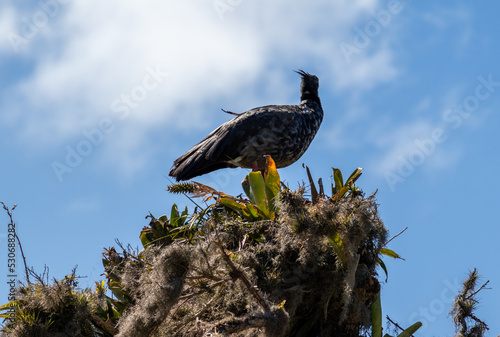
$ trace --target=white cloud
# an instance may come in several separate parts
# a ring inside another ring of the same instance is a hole
[[[19,136],[39,145],[63,147],[78,142],[82,130],[96,127],[105,118],[111,118],[117,130],[105,145],[109,160],[125,171],[140,166],[136,158],[147,160],[148,151],[140,151],[152,140],[148,138],[152,129],[157,129],[162,125],[170,130],[176,127],[197,129],[206,128],[206,121],[214,117],[202,108],[224,98],[222,106],[229,108],[232,103],[261,95],[270,103],[279,98],[282,103],[292,94],[297,96],[298,80],[286,83],[290,70],[312,64],[310,71],[322,73],[322,91],[337,89],[362,90],[392,79],[398,74],[389,45],[385,42],[358,55],[357,60],[347,67],[338,43],[352,37],[351,28],[381,6],[377,0],[353,1],[321,1],[290,6],[289,2],[244,1],[220,18],[211,1],[165,2],[157,0],[144,3],[128,0],[69,2],[28,42],[27,57],[34,63],[33,73],[8,89],[10,99],[0,107],[7,112],[3,118],[19,129]],[[124,120],[111,106],[124,95],[131,95],[143,85],[148,67],[160,69],[169,74],[155,89],[146,91],[147,98],[139,100]],[[264,93],[253,83],[258,80],[264,82]]]
[[[358,61],[354,65],[349,67],[350,72],[345,72],[345,66],[341,65],[335,65],[336,71],[339,75],[339,81],[337,84],[338,88],[342,89],[356,87],[359,89],[371,89],[380,83],[389,82],[396,78],[398,71],[395,67],[393,61],[391,48],[384,46],[377,50],[374,54],[362,57],[362,60]]]
[[[410,121],[401,125],[396,125],[388,120],[381,121],[372,125],[372,130],[368,135],[367,140],[374,148],[374,155],[370,159],[373,165],[370,165],[375,173],[381,177],[385,177],[390,173],[396,174],[405,178],[421,167],[423,169],[429,172],[445,169],[457,163],[463,155],[463,149],[447,145],[454,132],[450,126],[440,121],[435,124],[423,119],[418,120]],[[422,103],[427,104],[424,100],[416,106],[421,107]]]
[[[9,38],[10,33],[14,32],[15,22],[15,12],[13,8],[9,5],[5,5],[0,8],[0,36],[3,38],[0,38],[0,54],[4,54],[12,52],[12,47]]]

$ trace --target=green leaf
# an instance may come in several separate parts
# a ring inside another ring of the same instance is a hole
[[[162,215],[155,221],[151,220],[150,224],[152,231],[153,237],[150,239],[167,236],[169,232],[168,227],[169,221],[166,215]]]
[[[388,256],[393,258],[397,258],[402,259],[399,255],[392,250],[384,247],[380,249],[380,254]]]
[[[409,327],[400,334],[399,333],[398,337],[409,337],[417,331],[422,325],[422,323],[421,322],[417,322],[415,323]]]
[[[248,204],[247,203],[246,208],[250,214],[255,220],[262,219],[263,217],[264,216],[260,215],[258,209],[252,204]]]
[[[150,233],[150,229],[146,227],[141,231],[140,236],[140,240],[144,248],[147,248],[151,243],[151,241],[148,235]],[[103,262],[104,264],[104,261]]]
[[[174,203],[172,206],[171,212],[170,223],[173,227],[177,227],[178,226],[177,223],[179,218],[179,214],[177,205]]]
[[[343,186],[343,179],[342,174],[340,170],[336,168],[332,168],[333,170],[333,178],[334,176],[335,187],[333,191],[332,190],[332,195],[334,195],[338,193]]]
[[[102,280],[102,282],[95,281],[96,292],[97,291],[105,290],[105,280]]]
[[[114,281],[112,281],[108,283],[109,288],[118,300],[129,303],[133,300],[132,299],[128,293],[123,289],[123,285],[121,283]]]
[[[354,183],[359,177],[362,173],[361,171],[364,169],[357,167],[354,171],[349,177],[346,181],[345,185],[348,185],[350,183]]]
[[[378,261],[378,263],[384,271],[386,276],[385,282],[387,282],[388,276],[388,272],[385,264],[382,259],[379,258]]]
[[[227,198],[222,198],[219,200],[219,204],[229,208],[230,209],[238,213],[239,215],[248,220],[253,220],[253,218],[246,205],[242,203],[239,203],[234,200]]]
[[[12,306],[19,306],[20,304],[20,302],[16,301],[12,301],[7,303],[6,303],[0,306],[0,311],[8,311],[10,310]]]
[[[178,221],[178,225],[181,226],[183,226],[184,225],[186,220],[188,216],[188,207],[186,206],[183,212],[182,212]]]
[[[344,251],[344,246],[341,238],[339,234],[335,232],[332,236],[328,237],[327,236],[328,241],[332,244],[335,251],[337,255],[340,259],[342,263],[343,266],[345,266],[346,259]]]
[[[337,200],[341,198],[347,193],[349,189],[349,185],[346,184],[334,195],[332,199],[333,201]]]
[[[258,210],[262,212],[266,218],[270,218],[270,215],[267,200],[266,193],[266,189],[264,179],[259,171],[254,172],[249,172],[248,179],[250,187],[250,196],[252,196],[251,201],[253,198],[254,203]]]
[[[382,337],[382,312],[380,295],[380,291],[374,296],[374,300],[372,303],[371,307],[372,325],[372,337]]]

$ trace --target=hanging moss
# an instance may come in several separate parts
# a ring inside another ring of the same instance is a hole
[[[137,263],[134,255],[129,255],[126,262],[120,261],[120,268],[106,268],[116,274],[136,304],[126,311],[118,325],[121,335],[185,336],[198,336],[210,333],[215,336],[306,336],[310,334],[322,336],[357,336],[370,326],[370,307],[373,296],[381,289],[377,279],[376,267],[380,249],[386,239],[387,232],[378,215],[374,196],[343,198],[335,202],[323,197],[314,205],[306,202],[300,190],[283,192],[277,204],[280,210],[279,216],[274,220],[247,222],[231,213],[219,212],[205,221],[193,242],[180,241],[167,245],[154,245],[145,249],[143,263]]]
[[[186,211],[180,214],[174,204],[170,220],[165,215],[157,219],[152,216],[150,225],[141,231],[141,240],[146,248],[139,252],[126,248],[119,254],[113,247],[105,251],[103,261],[109,288],[113,293],[113,297],[106,296],[103,291],[77,290],[75,284],[60,282],[42,288],[42,296],[33,286],[20,289],[21,312],[34,314],[33,319],[19,320],[4,329],[5,336],[54,336],[74,326],[77,332],[70,332],[68,336],[242,336],[358,336],[364,334],[371,325],[370,306],[380,289],[376,269],[381,247],[386,240],[387,232],[378,214],[375,197],[355,194],[334,200],[318,194],[313,205],[303,196],[304,190],[292,191],[284,189],[272,203],[277,211],[274,219],[251,221],[246,217],[224,207],[216,207],[191,215]]]

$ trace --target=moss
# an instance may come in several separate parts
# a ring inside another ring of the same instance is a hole
[[[151,271],[147,270],[139,275],[133,275],[136,273],[127,273],[122,279],[123,283],[131,289],[136,301],[136,305],[132,307],[120,321],[118,326],[120,332],[117,336],[148,336],[163,322],[173,306],[178,300],[183,288],[186,274],[189,268],[190,256],[189,252],[184,246],[172,245],[160,250],[151,247],[148,252],[151,260]],[[139,282],[136,282],[136,276],[139,276]],[[156,253],[152,253],[155,249]]]
[[[101,302],[95,293],[89,290],[78,290],[74,270],[72,274],[59,281],[55,280],[50,286],[42,282],[19,287],[16,298],[18,304],[14,320],[6,324],[2,329],[2,336],[18,337],[33,336],[94,336],[96,332],[90,319],[92,313]]]
[[[378,214],[374,196],[348,196],[333,202],[328,198],[321,198],[313,205],[303,197],[304,189],[285,191],[276,203],[280,213],[275,220],[249,222],[216,208],[209,217],[204,217],[198,231],[191,230],[189,240],[181,238],[153,243],[139,253],[125,250],[120,255],[113,247],[105,252],[105,268],[109,282],[120,289],[120,298],[113,300],[123,308],[123,316],[113,314],[113,320],[105,320],[119,331],[118,336],[265,336],[273,337],[290,336],[360,336],[370,325],[370,307],[373,297],[380,289],[376,268],[380,248],[386,240],[387,232]],[[74,327],[84,336],[107,336],[113,334],[99,334],[89,318],[97,307],[107,308],[103,299],[91,292],[71,292],[71,285],[56,283],[43,289],[43,296],[35,296],[33,288],[24,288],[23,308],[38,314],[14,327],[7,336],[46,336],[51,331],[61,331]]]
[[[369,309],[372,298],[381,289],[377,279],[376,266],[379,250],[386,239],[387,232],[378,215],[374,196],[367,197],[345,198],[335,202],[325,198],[314,205],[307,203],[301,190],[282,194],[278,206],[280,210],[279,217],[274,221],[247,222],[224,213],[211,218],[202,227],[202,234],[191,244],[148,248],[143,265],[130,261],[120,270],[124,285],[129,289],[136,303],[119,323],[121,335],[190,336],[206,334],[240,336],[291,336],[312,333],[322,336],[357,336],[371,324]],[[175,258],[170,257],[173,247],[183,253]],[[221,245],[230,263],[229,265],[221,253]],[[340,240],[337,245],[332,243],[333,236]]]

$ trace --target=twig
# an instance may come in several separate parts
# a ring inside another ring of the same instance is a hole
[[[392,237],[386,242],[384,243],[384,247],[385,246],[394,239],[400,235],[408,229],[408,227],[405,227],[404,229],[397,234]]]
[[[489,282],[489,280],[487,280],[478,290],[470,294],[465,298],[468,299],[469,299],[474,296],[480,291],[486,287],[486,286]],[[492,288],[488,288],[486,289],[490,289]]]
[[[105,336],[115,336],[119,332],[117,328],[114,325],[111,320],[103,321],[100,317],[93,313],[90,316],[90,318],[91,322],[96,326],[105,331]]]
[[[24,264],[25,268],[26,278],[29,286],[30,283],[28,271],[28,269],[25,256],[23,250],[20,240],[16,232],[15,234],[16,238],[18,242],[19,247],[20,249]]]
[[[257,287],[252,285],[248,279],[241,270],[240,270],[235,266],[226,253],[219,240],[214,243],[220,248],[222,257],[226,263],[230,268],[244,284],[247,288],[257,300],[262,307],[263,307],[266,312],[270,312],[270,307],[269,305],[259,292]]]
[[[481,320],[473,314],[471,314],[468,316],[477,322],[475,323],[479,323],[482,326],[487,330],[490,330],[486,323]]]
[[[37,274],[32,266],[29,270],[29,274],[35,278],[35,280],[43,286],[47,285],[49,281],[49,268],[45,265],[44,264],[44,269],[42,274]]]
[[[179,300],[187,300],[193,297],[197,296],[206,292],[211,291],[216,287],[220,285],[224,284],[229,281],[224,279],[214,283],[207,287],[207,289],[200,290],[200,291],[184,295],[179,297]]]
[[[394,325],[401,330],[403,331],[406,329],[404,329],[395,322],[393,320],[392,321],[388,315],[386,317],[388,321]],[[415,336],[411,335],[409,336],[413,337]]]
[[[234,334],[252,328],[261,328],[265,327],[269,323],[269,319],[261,315],[253,315],[240,318],[235,317],[226,321],[219,322],[215,327],[217,332],[224,335]]]
[[[25,268],[26,279],[29,286],[31,283],[29,277],[29,271],[27,265],[25,256],[22,247],[20,240],[17,234],[17,231],[14,231],[14,235],[16,238],[20,249],[24,264]],[[15,224],[13,220],[12,214],[13,210],[17,207],[17,204],[13,204],[15,205],[9,210],[7,206],[2,202],[0,200],[0,203],[3,205],[4,211],[5,209],[10,219],[10,225],[12,225],[15,229]]]

